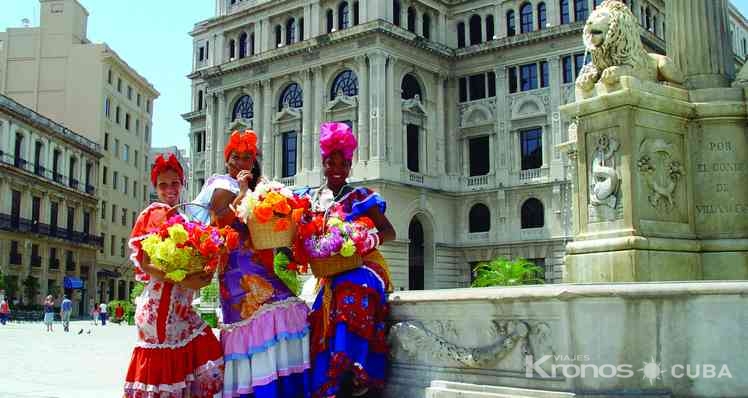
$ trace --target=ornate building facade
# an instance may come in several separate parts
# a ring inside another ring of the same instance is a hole
[[[89,286],[96,286],[96,255],[103,242],[97,228],[98,202],[97,197],[99,164],[103,155],[98,144],[74,132],[0,94],[0,270],[5,277],[7,297],[29,304],[39,304],[42,297],[49,293],[58,298],[64,290],[74,302],[74,313],[87,313],[89,300],[95,293]],[[29,296],[35,283],[37,287],[35,297]]]
[[[134,283],[126,243],[138,212],[149,203],[148,191],[153,103],[159,94],[151,84],[105,43],[92,43],[87,36],[88,11],[76,0],[40,0],[40,27],[10,28],[0,34],[0,93],[69,128],[99,145],[103,156],[97,167],[99,210],[96,220],[103,245],[97,256],[94,271],[97,275],[96,295],[90,298],[98,302],[127,298]]]
[[[547,283],[562,280],[564,248],[571,235],[569,165],[555,146],[567,140],[567,125],[558,114],[558,106],[573,101],[573,83],[586,58],[580,38],[583,24],[598,0],[503,1],[389,0],[282,1],[216,0],[216,17],[197,23],[192,33],[194,44],[192,83],[193,109],[182,116],[190,123],[192,197],[211,174],[225,172],[221,149],[232,129],[250,127],[257,131],[261,140],[263,174],[293,185],[320,185],[322,175],[318,143],[320,122],[332,120],[349,122],[359,140],[351,180],[379,190],[389,202],[388,214],[399,238],[384,248],[398,289],[448,288],[470,285],[473,264],[500,256],[525,257],[544,267]],[[663,1],[628,1],[642,25],[642,39],[652,51],[664,52],[665,22]]]

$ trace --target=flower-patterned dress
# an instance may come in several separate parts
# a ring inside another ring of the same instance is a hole
[[[221,341],[224,350],[225,374],[223,397],[284,398],[306,398],[310,396],[309,375],[310,362],[309,351],[309,329],[307,321],[309,309],[305,302],[295,296],[273,272],[273,252],[267,250],[254,252],[243,244],[230,254],[228,264],[220,273],[220,294],[222,310]],[[231,226],[240,233],[242,243],[249,238],[248,227],[238,221]]]
[[[128,244],[132,251],[131,258],[135,266],[136,279],[147,284],[138,299],[135,318],[138,334],[138,338],[127,373],[124,391],[127,398],[185,398],[210,397],[221,391],[223,378],[223,360],[220,344],[210,328],[193,309],[192,304],[196,291],[151,277],[142,270],[141,263],[144,254],[140,243],[166,221],[169,206],[161,203],[154,203],[143,211],[136,222]]]
[[[388,349],[386,342],[385,322],[389,309],[387,294],[392,288],[388,266],[379,251],[375,249],[363,257],[363,264],[358,268],[319,281],[320,288],[310,314],[313,397],[331,397],[339,393],[341,384],[346,375],[352,378],[353,394],[359,394],[369,389],[382,390],[384,386]],[[364,215],[375,205],[384,214],[387,204],[380,195],[365,187],[352,188],[346,185],[337,199],[329,188],[323,187],[315,191],[307,191],[312,197],[312,211],[318,214],[328,213],[350,222]]]
[[[220,298],[222,311],[221,330],[221,341],[225,363],[223,397],[262,398],[308,398],[310,394],[309,371],[310,367],[309,344],[308,307],[306,303],[294,295],[273,272],[273,250],[254,251],[248,248],[249,234],[247,226],[238,219],[230,226],[240,234],[240,246],[231,252],[227,264],[219,269]],[[193,202],[203,207],[186,206],[190,216],[204,222],[209,222],[209,214],[206,210],[216,189],[222,189],[239,193],[238,181],[227,175],[212,175]]]

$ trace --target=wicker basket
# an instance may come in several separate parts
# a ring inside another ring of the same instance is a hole
[[[288,215],[289,223],[289,227],[284,231],[274,231],[274,227],[277,221],[283,218],[275,216],[265,223],[259,223],[255,218],[250,216],[247,224],[250,232],[253,245],[255,249],[260,250],[271,249],[283,247],[290,247],[296,232],[297,226]]]
[[[314,258],[310,260],[311,269],[314,276],[319,278],[328,277],[347,271],[360,267],[363,262],[362,257],[357,253],[349,257],[344,257],[340,255],[337,255],[325,258]]]

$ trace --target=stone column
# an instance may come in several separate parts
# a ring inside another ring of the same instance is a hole
[[[386,72],[387,54],[381,51],[374,51],[368,55],[369,61],[371,85],[370,86],[370,104],[371,110],[370,115],[371,119],[370,128],[370,147],[371,159],[380,159],[385,156],[382,150],[384,139],[384,134],[386,134],[386,107],[387,103],[386,98],[387,93],[386,76]]]
[[[217,125],[216,130],[217,134],[216,149],[217,156],[221,160],[217,160],[215,167],[216,172],[223,173],[225,162],[222,154],[227,141],[227,133],[228,135],[227,126],[228,117],[226,114],[226,93],[222,91],[217,93],[218,101],[216,121]]]
[[[730,41],[727,40],[729,27],[728,18],[728,5],[727,0],[673,0],[666,3],[667,24],[667,54],[671,57],[684,73],[686,77],[686,86],[690,88],[705,88],[728,87],[734,76],[734,64]]]
[[[319,3],[315,2],[314,4],[310,5],[310,15],[309,20],[304,23],[309,27],[309,36],[304,36],[310,38],[315,37],[319,35],[321,30],[320,27],[320,22],[321,18],[320,9]]]
[[[302,140],[301,151],[302,158],[301,165],[297,170],[311,171],[312,167],[312,147],[314,126],[313,125],[313,100],[312,74],[310,69],[306,69],[301,72],[301,78],[303,86],[302,130],[301,139]]]
[[[214,130],[215,108],[215,95],[212,93],[206,95],[207,106],[206,113],[206,140],[204,144],[205,145],[206,163],[205,172],[206,178],[213,173],[213,166],[215,155],[213,152],[213,138]]]
[[[497,136],[495,142],[495,157],[499,161],[495,163],[496,167],[495,171],[497,183],[502,182],[507,183],[508,181],[510,168],[508,158],[509,154],[513,151],[515,147],[511,146],[511,141],[507,130],[509,117],[511,113],[510,107],[507,96],[508,95],[507,78],[507,69],[505,65],[498,65],[495,69],[496,97],[496,132]]]
[[[432,124],[434,127],[432,131],[435,134],[446,129],[445,102],[446,98],[445,93],[445,86],[448,81],[448,76],[443,73],[436,74],[437,91],[437,95],[435,99],[436,107],[436,113],[434,116],[435,121]],[[444,155],[446,151],[445,142],[445,137],[443,134],[438,136],[435,144],[436,164],[436,168],[431,170],[436,172],[439,175],[446,175],[446,160]]]
[[[274,153],[274,149],[272,146],[272,115],[273,111],[272,106],[273,102],[271,86],[271,80],[262,80],[263,100],[263,113],[262,117],[263,121],[262,148],[263,155],[262,164],[263,173],[270,175],[271,168],[273,164]]]
[[[550,165],[551,165],[550,174],[552,180],[556,179],[563,180],[563,160],[561,159],[560,152],[556,146],[562,143],[562,127],[560,115],[558,109],[561,104],[561,98],[562,94],[561,89],[561,65],[559,55],[548,57],[547,59],[549,74],[550,100],[550,108],[552,111],[550,115],[550,134],[552,138],[552,145],[549,147],[552,154]]]
[[[322,122],[322,113],[324,97],[324,92],[325,92],[322,74],[322,67],[318,66],[312,68],[314,86],[313,90],[317,94],[313,96],[313,104],[314,116],[313,114],[314,123],[312,139],[311,146],[312,144],[313,170],[320,170],[322,165],[321,156],[319,146],[319,129]]]
[[[369,130],[369,71],[366,56],[360,56],[356,58],[358,65],[358,80],[359,84],[358,105],[358,132],[359,142],[358,157],[359,161],[366,162],[369,158],[370,135]]]

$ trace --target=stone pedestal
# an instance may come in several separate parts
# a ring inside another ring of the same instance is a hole
[[[698,241],[695,234],[692,185],[688,178],[690,166],[688,118],[692,111],[687,91],[623,76],[619,86],[612,91],[598,83],[598,96],[562,107],[562,112],[571,119],[577,119],[575,195],[575,241],[568,245],[564,282],[652,281],[701,279],[702,271]]]

